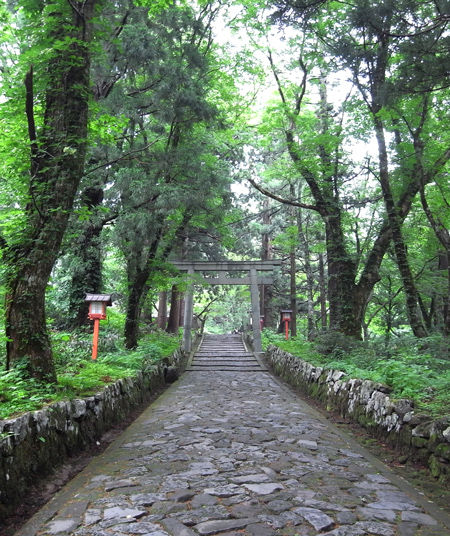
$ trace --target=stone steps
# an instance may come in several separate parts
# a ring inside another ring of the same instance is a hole
[[[205,335],[205,336],[192,361],[186,371],[196,371],[207,372],[222,371],[245,372],[253,372],[266,371],[267,369],[260,364],[253,354],[247,351],[240,336],[229,336],[231,335],[215,336]]]

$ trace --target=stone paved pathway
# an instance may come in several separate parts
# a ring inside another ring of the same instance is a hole
[[[16,536],[109,536],[113,535],[182,536],[212,535],[231,536],[296,536],[445,536],[450,535],[448,517],[421,497],[329,424],[302,400],[253,363],[255,371],[225,370],[192,370],[187,372],[154,403],[102,454],[50,501]]]

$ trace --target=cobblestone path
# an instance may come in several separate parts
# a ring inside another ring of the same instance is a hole
[[[450,534],[447,516],[394,476],[378,462],[335,429],[303,401],[253,362],[251,372],[239,365],[217,363],[210,368],[198,370],[194,360],[191,368],[154,403],[101,455],[95,459],[18,532],[17,536],[57,535],[90,536],[130,535],[171,536],[221,535],[226,536],[314,535],[341,536],[445,536]]]

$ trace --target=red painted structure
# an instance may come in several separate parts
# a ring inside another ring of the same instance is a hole
[[[292,310],[282,310],[280,311],[281,317],[281,322],[284,322],[285,332],[285,339],[288,340],[289,336],[289,322],[291,321],[292,315]]]
[[[92,352],[92,358],[94,361],[97,357],[98,349],[99,321],[106,318],[106,307],[112,305],[111,295],[101,294],[86,294],[85,301],[89,301],[89,310],[88,317],[90,320],[94,320],[93,345]]]

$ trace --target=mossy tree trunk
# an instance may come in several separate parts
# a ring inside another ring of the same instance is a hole
[[[83,171],[85,159],[90,85],[90,60],[91,22],[97,0],[70,3],[61,0],[48,7],[45,21],[46,41],[65,45],[55,47],[45,73],[46,81],[45,109],[42,129],[38,133],[34,119],[33,71],[31,67],[26,78],[26,109],[31,149],[31,161],[28,193],[29,201],[24,214],[25,224],[20,238],[14,243],[4,244],[4,261],[7,267],[6,282],[6,308],[7,366],[12,366],[20,360],[26,359],[28,374],[39,379],[52,382],[56,380],[49,337],[47,332],[45,312],[45,293],[50,274],[57,257]]]

